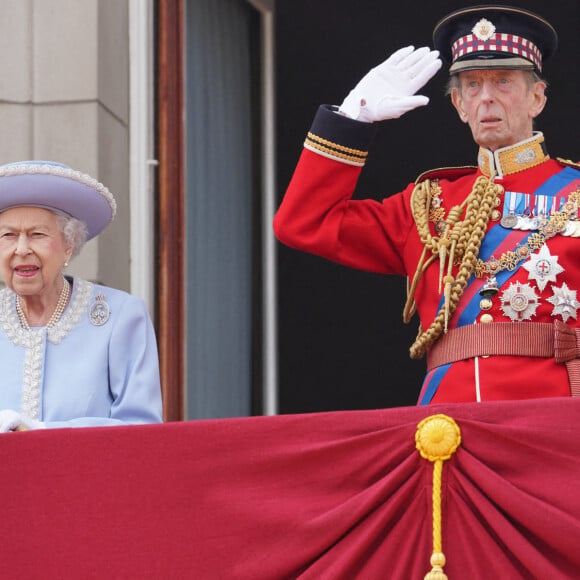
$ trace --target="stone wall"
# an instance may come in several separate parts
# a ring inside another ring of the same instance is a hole
[[[129,291],[130,236],[129,195],[129,51],[128,0],[2,0],[3,15],[0,19],[0,124],[2,131],[0,142],[0,163],[29,159],[43,159],[63,162],[100,180],[114,192],[118,203],[118,212],[115,221],[98,239],[91,241],[69,267],[69,272]]]

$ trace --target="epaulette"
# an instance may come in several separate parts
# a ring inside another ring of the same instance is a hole
[[[568,166],[574,167],[576,168],[580,168],[580,162],[575,162],[569,159],[565,159],[559,157],[555,159],[562,164]]]
[[[422,173],[416,178],[415,182],[416,184],[426,179],[443,179],[454,180],[473,173],[477,171],[478,167],[476,166],[462,166],[458,167],[447,167],[432,169]]]

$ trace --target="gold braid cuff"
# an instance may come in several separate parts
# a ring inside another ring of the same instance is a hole
[[[367,151],[347,147],[338,143],[325,139],[317,135],[312,132],[308,132],[307,137],[303,145],[309,149],[340,161],[343,161],[353,165],[364,166],[368,155]]]

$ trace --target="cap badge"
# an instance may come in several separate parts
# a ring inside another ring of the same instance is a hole
[[[472,32],[478,40],[482,41],[486,41],[490,39],[494,35],[496,28],[491,22],[484,18],[483,18],[477,22],[473,28]]]

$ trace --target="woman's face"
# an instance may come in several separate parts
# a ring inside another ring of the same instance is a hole
[[[8,287],[15,292],[25,297],[49,296],[60,288],[60,281],[65,262],[71,257],[72,249],[67,246],[63,235],[59,227],[56,214],[46,209],[31,207],[16,207],[0,213],[0,274]]]

